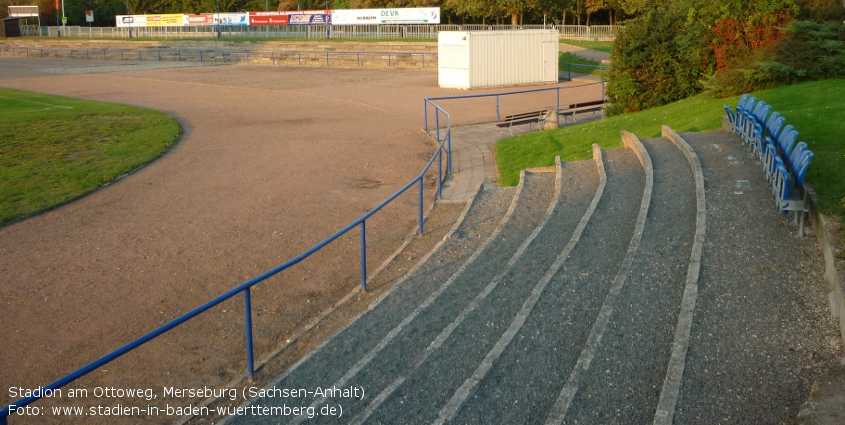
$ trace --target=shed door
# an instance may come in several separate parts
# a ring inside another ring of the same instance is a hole
[[[558,82],[558,43],[554,42],[544,42],[543,45],[544,70],[544,74],[543,82]]]

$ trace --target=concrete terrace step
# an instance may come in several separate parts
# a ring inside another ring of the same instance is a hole
[[[674,423],[709,423],[762,424],[794,423],[800,406],[808,397],[814,377],[832,364],[837,364],[841,351],[835,326],[831,323],[825,303],[827,286],[822,277],[824,266],[814,237],[797,237],[792,219],[778,215],[760,163],[746,150],[738,136],[725,132],[682,134],[700,157],[704,172],[707,203],[707,237],[704,245],[698,297],[691,329],[689,350]],[[808,423],[842,423],[818,421]]]
[[[682,152],[666,139],[642,140],[651,160],[654,172],[654,180],[648,214],[644,224],[642,237],[631,264],[613,299],[608,298],[605,305],[611,306],[600,345],[591,347],[589,370],[578,371],[580,379],[568,412],[565,416],[566,423],[651,423],[654,418],[674,340],[674,335],[685,284],[688,264],[695,234],[696,212],[695,184],[691,168]]]
[[[487,244],[472,255],[461,269],[449,275],[429,273],[419,277],[428,282],[441,289],[429,292],[427,299],[418,298],[400,312],[406,317],[398,327],[395,320],[381,320],[381,326],[393,328],[387,332],[351,332],[347,335],[339,334],[334,340],[348,339],[347,346],[376,345],[376,349],[363,355],[357,354],[350,356],[331,348],[333,340],[311,358],[316,361],[308,361],[290,373],[278,386],[312,385],[316,382],[332,383],[343,382],[364,388],[368,392],[367,403],[407,370],[413,369],[417,356],[425,355],[426,349],[473,301],[507,265],[502,258],[518,257],[513,253],[524,249],[525,241],[540,231],[534,231],[550,210],[554,192],[554,174],[529,174],[525,176],[507,218],[488,240]],[[346,423],[359,411],[365,408],[367,404],[344,399],[344,417],[341,422]],[[326,377],[326,369],[335,369],[336,363],[343,363],[345,371],[332,373],[343,378]],[[390,307],[387,299],[374,310],[384,310]],[[473,208],[483,215],[484,204]],[[314,399],[310,398],[295,401],[310,404]],[[406,293],[396,292],[397,297],[408,298]],[[267,404],[268,400],[258,400],[257,404]],[[280,403],[294,400],[272,400]],[[302,383],[297,375],[303,375]],[[317,405],[324,403],[318,399]]]
[[[30,49],[5,50],[2,56],[17,56],[55,58],[64,58],[139,61],[166,61],[220,63],[231,63],[292,66],[335,67],[351,68],[360,67],[374,67],[407,68],[437,70],[437,56],[430,55],[425,57],[419,54],[404,52],[388,52],[371,50],[360,52],[350,52],[330,51],[322,52],[311,50],[303,53],[294,51],[249,51],[203,50],[197,49],[181,50],[157,47],[143,48],[110,48],[72,47],[30,47]]]
[[[381,342],[392,339],[407,325],[406,320],[421,304],[435,300],[451,276],[465,268],[465,263],[484,247],[490,245],[491,238],[510,217],[519,198],[518,189],[510,188],[481,191],[472,202],[466,217],[461,223],[430,256],[409,272],[403,281],[394,286],[394,291],[291,368],[291,370],[270,386],[278,388],[307,388],[312,389],[316,386],[329,387],[335,383],[347,380],[350,369],[359,369],[367,363],[366,357],[378,354],[386,344]],[[285,404],[292,406],[307,406],[315,400],[311,397],[306,399],[258,399],[253,403],[262,405]],[[251,417],[233,417],[226,423],[255,423]],[[269,423],[277,423],[279,419],[268,418]]]
[[[591,328],[634,235],[635,225],[639,212],[642,208],[646,177],[635,155],[628,148],[604,152],[603,161],[607,176],[606,181],[591,215],[586,217],[586,225],[576,244],[558,252],[560,269],[548,269],[552,275],[540,298],[490,372],[480,383],[477,390],[455,414],[453,423],[542,423],[550,414],[584,346]],[[533,287],[537,281],[525,283]]]
[[[470,279],[476,276],[466,275],[469,281],[460,284],[478,294],[450,326],[449,333],[441,333],[432,345],[429,355],[418,360],[413,368],[407,369],[401,379],[395,381],[390,391],[378,395],[363,414],[355,418],[352,423],[359,423],[359,419],[367,418],[367,423],[394,423],[397,417],[408,423],[430,422],[438,417],[440,409],[448,404],[449,398],[484,360],[486,356],[499,340],[532,292],[533,286],[530,282],[539,280],[547,268],[554,262],[556,254],[569,240],[589,202],[598,179],[592,161],[562,168],[562,193],[548,213],[544,224],[533,233],[537,238],[522,239],[521,255],[511,256],[506,267],[491,279],[489,274],[482,279]],[[486,270],[493,269],[495,263],[503,264],[508,257],[500,255],[486,258],[480,265]],[[501,245],[515,245],[520,239],[503,238]],[[575,180],[584,187],[574,187]],[[576,199],[583,202],[568,204]]]

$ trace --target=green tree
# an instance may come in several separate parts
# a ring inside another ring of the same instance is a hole
[[[682,22],[687,22],[687,16],[679,16],[668,8],[662,7],[645,12],[638,17],[628,21],[614,43],[612,53],[612,62],[608,78],[607,96],[611,104],[610,113],[632,112],[658,106],[686,98],[701,91],[700,79],[703,71],[700,44],[691,42],[696,35],[688,32]]]

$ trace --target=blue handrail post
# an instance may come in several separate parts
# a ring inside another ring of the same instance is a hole
[[[436,138],[439,144],[440,140],[440,135],[439,116],[439,109],[435,109],[435,118],[436,134]]]
[[[427,99],[424,99],[424,129],[426,132],[427,134],[428,130],[428,123],[427,119],[428,115],[427,109],[428,101]]]
[[[438,148],[437,154],[438,158],[438,182],[437,193],[438,191],[437,197],[438,199],[442,199],[442,149]]]
[[[500,106],[499,102],[500,96],[496,95],[495,97],[496,101],[496,109],[497,121],[499,121],[501,120],[500,113]]]
[[[423,185],[423,179],[422,175],[419,179],[419,234],[422,235],[424,230],[423,229],[423,190],[424,192]]]
[[[571,70],[571,64],[567,64],[568,70],[568,80],[571,81],[572,81]]]
[[[447,173],[451,174],[453,172],[452,167],[452,161],[451,138],[451,130],[450,117],[448,117],[447,122],[447,132],[446,136],[447,140]]]
[[[245,305],[245,330],[246,346],[247,364],[248,380],[253,383],[254,379],[254,360],[252,319],[251,308],[251,288],[247,287],[243,292]]]
[[[367,290],[366,284],[367,278],[367,273],[366,266],[367,268],[366,257],[366,229],[365,220],[362,220],[360,224],[361,230],[361,279],[362,290],[365,291]]]

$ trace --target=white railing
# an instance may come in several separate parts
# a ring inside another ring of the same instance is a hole
[[[48,27],[22,26],[22,35],[30,35],[63,36],[89,38],[126,38],[130,37],[147,38],[243,38],[306,38],[311,39],[328,38],[409,38],[436,39],[439,31],[472,31],[550,29],[559,30],[560,38],[569,39],[600,40],[613,40],[622,26],[600,25],[591,26],[579,25],[554,26],[550,25],[484,25],[480,24],[454,25],[329,25],[327,30],[326,25],[297,25],[257,27],[253,26],[198,26],[121,28],[109,27],[86,27],[82,26]]]
[[[600,40],[613,40],[619,30],[624,27],[616,25],[598,25],[594,26],[578,25],[565,25],[560,27],[560,38],[571,39]]]

